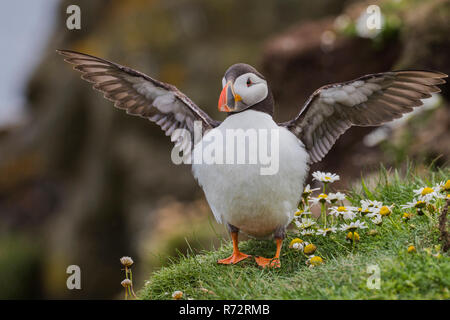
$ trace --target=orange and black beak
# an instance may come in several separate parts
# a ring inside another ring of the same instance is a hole
[[[224,86],[219,98],[218,106],[218,110],[222,112],[232,112],[237,110],[238,109],[237,105],[242,99],[239,95],[234,92],[234,90],[233,85],[231,81],[228,81],[225,86]]]

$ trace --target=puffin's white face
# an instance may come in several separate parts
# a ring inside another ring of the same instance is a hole
[[[268,88],[266,80],[253,73],[249,72],[238,76],[232,84],[231,80],[227,82],[225,78],[222,79],[222,84],[223,88],[220,96],[218,105],[219,111],[228,112],[235,112],[244,110],[264,100],[268,94]]]

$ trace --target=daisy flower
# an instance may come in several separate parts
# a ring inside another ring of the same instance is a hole
[[[450,190],[450,180],[448,180],[445,182],[443,181],[437,184],[434,188],[435,190],[439,190],[441,192],[445,192],[445,191],[449,192]]]
[[[307,259],[306,264],[310,266],[311,267],[317,266],[324,263],[323,259],[319,256],[316,256],[312,255],[314,256],[310,256],[308,260]]]
[[[378,215],[384,216],[388,216],[392,213],[392,209],[394,205],[390,205],[392,206],[383,206],[379,208],[375,211]]]
[[[292,248],[300,251],[303,251],[304,245],[306,244],[302,243],[294,243],[292,246]]]
[[[318,197],[314,198],[311,199],[311,203],[314,205],[318,203],[330,203],[330,199],[329,201],[328,196],[329,195],[321,193]]]
[[[326,173],[319,171],[317,171],[312,174],[314,180],[320,181],[324,183],[332,183],[336,181],[340,180],[340,176],[332,173]]]
[[[316,221],[310,218],[302,218],[301,221],[296,220],[294,223],[295,223],[298,228],[303,229],[307,229],[312,227],[312,226],[316,225]]]
[[[337,229],[336,227],[329,227],[331,228],[317,229],[316,231],[316,235],[320,235],[325,236],[329,233],[336,233]]]
[[[302,195],[305,199],[306,198],[310,195],[315,191],[320,190],[320,188],[316,188],[312,189],[311,188],[309,184],[304,188]]]
[[[412,216],[412,214],[407,212],[404,212],[402,215],[402,220],[406,221],[405,222],[410,220]]]
[[[351,242],[358,242],[360,240],[360,236],[359,235],[356,231],[352,232],[350,232],[352,231],[348,232],[346,236],[346,240],[349,240]]]
[[[304,209],[299,209],[294,213],[294,217],[297,218],[301,217],[305,215],[311,215],[311,212],[309,208],[307,207]]]
[[[401,208],[404,209],[413,208],[420,209],[424,208],[427,204],[427,202],[426,201],[413,199],[413,201],[411,202],[407,202],[405,205],[401,205]]]
[[[339,217],[343,212],[347,212],[349,209],[345,206],[335,206],[330,208],[330,215],[337,217]]]
[[[345,206],[340,206],[338,207],[332,207],[330,210],[330,214],[336,217],[342,216],[344,219],[345,220],[352,220],[356,218],[356,209],[355,207]]]
[[[181,291],[175,291],[174,293],[173,291],[172,297],[173,299],[178,300],[182,298],[183,296],[183,292]]]
[[[353,231],[359,228],[362,229],[368,228],[367,227],[365,224],[365,222],[360,222],[358,219],[356,222],[352,222],[349,224],[344,224],[340,226],[340,230],[343,231]]]
[[[332,204],[338,201],[344,201],[346,198],[345,194],[341,193],[342,192],[338,192],[336,193],[330,193],[328,194],[328,198]]]
[[[313,244],[306,244],[308,245],[304,245],[303,250],[303,251],[306,255],[310,255],[314,254],[314,253],[317,249],[317,247]]]
[[[373,218],[372,216],[371,222],[375,224],[376,225],[381,225],[383,221],[382,220],[382,216],[377,214],[377,216],[376,214]]]
[[[361,207],[357,208],[357,211],[362,215],[360,216],[365,216],[365,215],[373,213],[367,208],[367,207],[363,209],[364,208]]]
[[[414,190],[415,195],[419,198],[417,199],[427,202],[429,202],[435,199],[441,198],[445,198],[444,197],[440,192],[441,188],[440,187],[436,188],[427,187],[424,187]]]
[[[408,245],[407,252],[410,253],[416,252],[416,250],[415,246],[411,245],[409,247]]]
[[[347,221],[348,220],[352,220],[356,218],[356,212],[352,211],[347,211],[342,214],[343,219]]]
[[[299,238],[294,238],[290,243],[289,247],[292,248],[299,250],[303,250],[303,247],[306,242]]]
[[[351,231],[345,236],[345,240],[347,240],[351,242],[358,242],[359,240],[359,233],[355,231]]]
[[[311,236],[315,235],[315,231],[312,229],[303,229],[305,230],[301,230],[300,233],[301,235],[306,236]]]
[[[370,210],[372,208],[378,208],[384,205],[383,204],[383,203],[379,201],[373,200],[364,200],[364,199],[360,201],[361,205],[362,208],[365,209],[367,209],[366,208]]]

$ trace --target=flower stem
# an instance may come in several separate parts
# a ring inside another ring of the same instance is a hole
[[[396,229],[400,230],[401,229],[393,220],[391,216],[389,216],[389,219],[392,225],[394,225]]]
[[[134,291],[133,286],[132,274],[131,269],[129,270],[130,276],[131,285],[130,288],[130,296],[131,294],[135,297],[133,298],[137,298],[137,297]]]
[[[327,226],[327,218],[325,204],[323,203],[321,203],[321,214],[322,220],[324,224],[324,228],[328,227]]]

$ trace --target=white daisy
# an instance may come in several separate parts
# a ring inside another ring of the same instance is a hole
[[[383,203],[379,201],[373,200],[361,200],[360,203],[361,203],[361,207],[364,209],[366,208],[370,210],[370,208],[378,208],[384,205],[383,204]]]
[[[336,193],[330,193],[328,194],[328,198],[332,204],[338,201],[344,201],[346,198],[345,194],[341,193],[342,192],[338,192]]]
[[[441,199],[446,197],[444,195],[440,193],[441,188],[442,187],[438,186],[433,188],[429,187],[424,187],[414,190],[415,195],[419,198],[418,199],[423,201],[428,202],[441,198]]]
[[[341,225],[340,230],[343,231],[353,231],[357,229],[357,228],[364,229],[368,227],[365,224],[365,222],[360,222],[358,219],[356,222],[352,222],[349,224],[345,224]]]
[[[312,180],[322,181],[320,182],[327,183],[332,183],[339,180],[340,179],[339,175],[338,175],[331,173],[326,173],[319,171],[317,171],[312,174],[312,175],[314,179]]]
[[[316,188],[312,189],[311,188],[309,184],[307,185],[306,185],[303,191],[302,196],[306,198],[307,197],[312,194],[312,192],[319,190],[320,190],[320,188]]]
[[[330,200],[328,199],[328,195],[323,193],[318,196],[319,197],[311,198],[311,203],[314,205],[318,203],[330,203]]]
[[[446,180],[448,181],[442,181],[435,186],[434,189],[439,191],[440,192],[444,193],[446,191],[450,191],[450,180]]]
[[[331,228],[317,229],[316,231],[316,235],[320,235],[325,236],[329,233],[336,233],[337,229],[336,227],[329,227]]]
[[[317,266],[324,263],[323,259],[319,256],[311,255],[306,262],[307,265],[311,268],[315,266]]]
[[[377,214],[376,215],[372,217],[371,221],[376,225],[380,225],[382,223],[382,219],[381,215]]]
[[[414,208],[420,209],[424,208],[427,204],[427,202],[423,200],[419,200],[413,199],[413,201],[412,202],[408,202],[404,205],[401,205],[402,210],[403,209]]]
[[[358,209],[357,207],[357,212],[361,214],[361,216],[363,216],[368,215],[374,213],[372,212],[374,211],[370,210],[374,208],[363,207],[365,208],[360,207]]]
[[[302,229],[306,229],[310,228],[316,224],[316,223],[317,222],[310,218],[303,218],[299,221],[297,220],[294,222],[298,228]]]
[[[348,211],[348,210],[346,206],[335,206],[330,208],[329,214],[335,217],[339,217],[342,213]]]
[[[310,209],[308,207],[304,209],[297,209],[297,210],[294,214],[294,218],[298,218],[297,219],[302,217],[306,215],[311,215]]]
[[[306,236],[310,236],[315,235],[315,231],[312,229],[303,229],[305,230],[301,230],[300,233],[301,235]]]
[[[355,211],[347,211],[342,214],[343,219],[346,220],[346,221],[355,219],[357,214]]]
[[[340,207],[335,206],[330,208],[330,215],[337,217],[341,216],[346,220],[351,220],[355,218],[356,216],[356,210],[358,210],[354,207],[348,206],[338,206]]]
[[[292,247],[293,248],[300,251],[303,251],[304,246],[308,244],[307,242],[297,242],[293,244]]]
[[[379,215],[378,211],[374,210],[370,211],[368,212],[370,213],[366,213],[365,216],[369,218],[371,218],[375,217]]]

